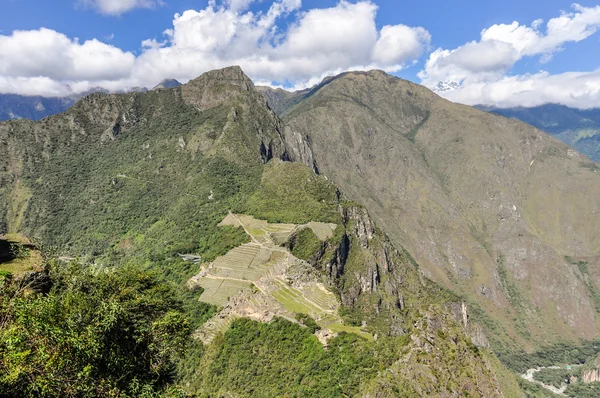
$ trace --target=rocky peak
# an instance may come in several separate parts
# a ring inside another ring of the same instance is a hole
[[[225,68],[209,71],[204,73],[197,78],[189,81],[185,86],[201,86],[224,85],[224,84],[229,85],[237,86],[247,91],[254,90],[254,85],[250,78],[247,76],[239,66],[231,66]]]
[[[210,71],[203,74],[199,77],[190,81],[181,87],[183,99],[187,103],[192,105],[201,111],[213,108],[227,102],[234,101],[247,102],[251,98],[254,103],[260,103],[266,106],[266,99],[260,94],[256,90],[253,83],[238,65],[226,68]]]
[[[151,90],[153,90],[178,87],[182,85],[178,80],[174,79],[166,79],[162,81]]]

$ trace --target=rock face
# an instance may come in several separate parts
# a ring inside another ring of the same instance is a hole
[[[468,312],[468,306],[464,301],[459,303],[452,303],[448,305],[449,309],[454,315],[454,319],[462,326],[465,333],[477,347],[488,348],[490,347],[484,328],[479,325],[470,320],[470,316]]]
[[[582,366],[581,373],[581,377],[583,382],[587,384],[591,383],[600,382],[600,356],[598,356],[589,360]]]
[[[588,370],[583,372],[582,377],[583,382],[587,384],[596,382],[600,382],[600,369],[594,369],[592,370]]]
[[[369,212],[395,245],[406,248],[420,266],[423,273],[474,302],[497,323],[509,326],[503,344],[525,347],[560,336],[567,339],[592,338],[599,336],[598,320],[593,299],[600,285],[600,236],[596,230],[600,222],[600,166],[574,154],[570,148],[531,126],[444,100],[425,88],[377,71],[344,74],[330,79],[306,93],[291,107],[280,111],[289,128],[284,135],[296,152],[312,155],[296,157],[337,184],[345,195],[365,205]]]

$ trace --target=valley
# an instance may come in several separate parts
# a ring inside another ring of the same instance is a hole
[[[11,328],[0,329],[0,351],[17,353],[1,364],[13,377],[0,379],[0,388],[33,391],[48,382],[59,396],[65,384],[49,382],[45,373],[35,375],[40,349],[82,365],[94,351],[126,362],[134,359],[97,342],[107,333],[117,335],[137,332],[143,342],[136,369],[151,369],[158,360],[162,377],[155,379],[150,371],[118,378],[109,366],[77,365],[60,374],[66,379],[82,374],[75,387],[81,391],[103,379],[120,391],[136,391],[135,378],[141,377],[147,390],[163,394],[172,387],[192,396],[398,396],[525,396],[518,376],[558,356],[550,349],[556,345],[583,362],[597,354],[598,320],[594,299],[598,283],[598,237],[595,232],[600,184],[594,164],[529,126],[443,100],[426,89],[378,71],[346,73],[326,80],[311,90],[294,93],[258,89],[238,66],[208,72],[180,86],[140,93],[88,95],[66,112],[37,122],[18,120],[0,124],[0,232],[30,237],[48,251],[40,269],[10,270],[2,278],[4,320]],[[72,322],[68,341],[84,341],[80,352],[71,352],[56,328],[63,318]],[[43,312],[34,334],[19,323]],[[32,290],[20,290],[20,282],[35,280]],[[79,302],[89,293],[91,303],[108,302],[111,306]],[[144,303],[137,321],[136,296]],[[164,345],[169,335],[178,336],[176,343]]]

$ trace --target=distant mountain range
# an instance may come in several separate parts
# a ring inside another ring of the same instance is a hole
[[[64,112],[70,108],[80,99],[91,93],[98,92],[109,93],[108,90],[101,88],[95,88],[81,93],[63,97],[28,96],[12,94],[0,94],[0,121],[20,119],[40,120],[49,116]],[[165,79],[152,89],[172,88],[180,86],[180,82],[174,79]],[[149,90],[144,87],[135,87],[130,90],[117,92],[117,93],[134,92],[145,92]]]
[[[535,107],[525,107],[503,108],[481,105],[475,105],[478,109],[525,122],[544,131],[589,157],[596,162],[600,162],[600,108],[581,110],[557,104],[547,104]],[[26,96],[10,94],[0,94],[0,121],[19,119],[41,120],[46,117],[66,111],[80,99],[93,92],[102,92],[109,93],[106,89],[98,88],[79,94],[63,97]],[[319,87],[295,92],[288,92],[280,89],[274,90],[264,87],[256,87],[269,99],[269,103],[275,112],[279,113],[297,103],[306,95]],[[437,93],[454,90],[460,88],[460,83],[449,81],[440,83],[432,90]],[[152,90],[173,88],[181,86],[180,82],[174,79],[166,79],[155,86]],[[130,92],[146,92],[148,88],[133,88]]]
[[[22,119],[40,120],[48,116],[64,112],[72,106],[81,96],[57,97],[25,96],[10,94],[0,94],[0,121],[18,119]]]
[[[556,138],[588,156],[596,162],[600,162],[600,108],[581,110],[557,104],[546,104],[536,107],[499,108],[486,106],[477,106],[479,109],[522,121],[532,125],[550,134]]]

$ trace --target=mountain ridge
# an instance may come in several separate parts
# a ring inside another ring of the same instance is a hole
[[[461,299],[426,278],[402,246],[394,246],[361,205],[347,200],[330,180],[311,171],[311,147],[281,122],[239,66],[209,72],[178,88],[126,94],[91,93],[66,112],[37,122],[22,120],[0,123],[0,232],[22,233],[55,248],[57,255],[79,257],[95,267],[138,266],[158,270],[180,285],[199,272],[218,268],[213,264],[235,249],[248,250],[249,236],[258,240],[260,229],[248,235],[243,228],[221,224],[229,214],[249,214],[270,223],[335,223],[335,231],[324,241],[306,229],[284,243],[304,261],[294,271],[282,276],[282,294],[292,294],[315,274],[337,295],[344,308],[339,314],[350,327],[366,327],[379,338],[368,341],[353,333],[342,333],[329,341],[336,349],[325,350],[309,328],[310,320],[301,314],[293,321],[274,318],[269,324],[235,319],[228,329],[197,351],[181,384],[200,394],[241,394],[268,395],[272,385],[281,393],[297,394],[331,391],[331,395],[385,396],[390,389],[410,394],[421,392],[435,397],[468,392],[477,396],[502,396],[502,392],[520,390],[513,376],[503,380],[497,376],[506,372],[492,355],[474,345],[466,334],[478,330],[468,318],[466,303],[459,312],[447,307],[461,306]],[[253,297],[262,293],[256,284],[233,277]],[[417,376],[394,365],[401,360],[420,370]],[[202,260],[201,266],[185,259],[180,255],[189,253]],[[284,161],[295,159],[309,162],[309,166]],[[451,370],[458,365],[465,373],[458,375]],[[228,303],[242,297],[225,295]],[[258,355],[247,350],[260,346]],[[296,382],[299,375],[310,384]],[[394,373],[391,385],[387,375]]]
[[[284,122],[310,144],[320,172],[336,183],[350,198],[363,202],[393,240],[407,249],[435,280],[464,294],[504,323],[514,325],[511,339],[527,346],[527,341],[552,341],[555,333],[569,339],[594,338],[599,330],[594,300],[598,282],[598,239],[594,238],[592,217],[597,217],[598,171],[594,163],[535,128],[444,100],[423,87],[396,78],[375,73],[348,74],[321,87],[317,92],[282,112]],[[587,276],[565,257],[578,259],[589,265]],[[556,284],[556,274],[570,283],[573,294],[565,295],[564,285]],[[588,202],[581,210],[567,209],[561,203]],[[561,186],[552,191],[552,201],[539,196],[555,183]],[[548,312],[547,299],[564,309],[559,314]],[[536,322],[555,324],[555,329],[538,332]],[[504,311],[515,313],[518,322],[509,321]],[[543,283],[533,283],[533,268],[536,276],[545,278]],[[540,312],[540,319],[534,320],[527,314]]]

